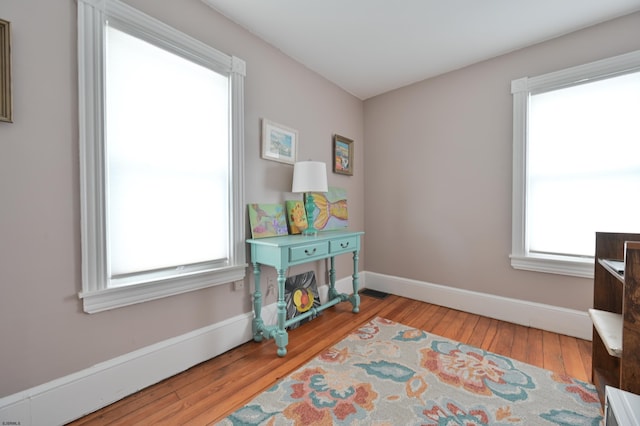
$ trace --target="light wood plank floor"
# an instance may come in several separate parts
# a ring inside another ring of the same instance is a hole
[[[277,357],[275,344],[272,339],[257,343],[252,341],[126,398],[74,422],[70,425],[129,425],[134,424],[207,425],[223,418],[283,377],[315,356],[320,350],[341,340],[351,331],[375,316],[379,316],[547,369],[585,381],[591,381],[591,342],[412,300],[391,295],[384,299],[361,296],[361,313],[352,314],[349,303],[342,303],[326,310],[317,318],[289,332],[288,354],[283,358]]]

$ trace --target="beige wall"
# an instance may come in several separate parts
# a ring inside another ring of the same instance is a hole
[[[349,177],[329,173],[329,184],[348,189],[350,227],[367,231],[361,264],[367,270],[512,297],[582,309],[591,303],[590,281],[513,270],[509,267],[511,190],[511,98],[508,85],[513,78],[546,72],[640,48],[640,13],[383,95],[363,103],[244,31],[197,0],[158,2],[154,0],[127,0],[129,4],[229,54],[246,59],[246,202],[283,202],[290,185],[292,167],[259,159],[259,119],[264,117],[300,130],[299,157],[330,162],[333,132],[355,139],[355,176]],[[0,398],[135,350],[251,310],[248,290],[239,294],[226,285],[93,315],[84,314],[77,296],[80,289],[79,183],[75,0],[2,0],[0,16],[13,24],[14,124],[0,123],[0,372]],[[339,259],[338,278],[350,275],[350,259]],[[316,265],[321,282],[325,280],[322,265]]]
[[[240,293],[226,285],[92,315],[84,314],[77,295],[80,290],[80,238],[76,37],[76,0],[3,0],[0,5],[0,18],[12,21],[13,51],[14,124],[0,123],[0,353],[0,397],[35,386],[140,348],[252,310],[248,289]],[[260,121],[262,117],[296,128],[300,137],[299,154],[301,159],[311,158],[330,163],[332,133],[339,133],[355,140],[355,174],[352,178],[329,173],[329,185],[346,188],[349,196],[350,224],[355,229],[364,229],[363,103],[282,54],[221,16],[200,1],[160,2],[153,0],[129,0],[129,4],[226,53],[235,55],[247,61],[247,76],[245,81],[246,139],[246,202],[281,202],[291,185],[292,166],[260,159],[259,152]],[[350,263],[341,261],[338,265],[338,278],[350,275]]]
[[[533,76],[640,49],[640,12],[631,15],[384,94],[365,101],[365,186],[367,271],[375,272],[502,296],[581,310],[585,310],[592,305],[592,280],[511,269],[508,257],[511,247],[512,112],[511,80],[526,76]],[[599,202],[603,198],[594,194],[594,201]]]

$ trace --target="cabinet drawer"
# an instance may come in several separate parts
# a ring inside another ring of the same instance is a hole
[[[336,253],[356,250],[358,242],[358,237],[354,236],[355,237],[347,237],[330,241],[330,253]]]
[[[307,245],[299,246],[290,248],[289,257],[289,262],[294,262],[311,258],[319,256],[325,256],[328,252],[328,243],[325,241],[321,241],[323,242],[311,243]]]

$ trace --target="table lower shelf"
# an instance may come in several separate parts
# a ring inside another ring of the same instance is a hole
[[[265,325],[261,317],[254,317],[253,324],[253,329],[254,341],[259,342],[266,338],[273,338],[278,346],[277,354],[281,357],[285,356],[287,352],[286,347],[288,344],[288,336],[287,327],[308,317],[314,316],[326,309],[336,305],[342,302],[349,302],[353,305],[352,313],[359,313],[359,306],[360,300],[357,292],[351,295],[343,293],[339,293],[323,304],[295,317],[283,321],[282,326],[279,324],[269,325]],[[284,316],[284,312],[281,314]]]
[[[308,311],[298,315],[285,321],[284,326],[286,328],[298,322],[307,318],[316,316],[324,310],[344,301],[351,301],[352,296],[345,294],[338,294],[337,296],[317,307],[309,309]],[[258,326],[254,337],[258,337],[258,334],[265,338],[272,338],[275,336],[279,329],[278,325],[266,325],[262,324]]]

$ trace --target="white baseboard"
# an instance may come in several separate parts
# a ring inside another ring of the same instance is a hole
[[[186,370],[191,367],[221,354],[252,339],[252,325],[253,313],[249,312],[229,319],[141,349],[96,365],[92,367],[12,395],[0,399],[0,425],[41,426],[62,425],[97,410],[149,386]],[[263,318],[266,324],[276,324],[276,303],[263,307]],[[339,292],[352,293],[351,277],[336,281],[336,287]],[[327,300],[328,286],[324,285],[319,287],[320,300]]]
[[[592,323],[587,312],[522,300],[509,298],[408,279],[369,272],[366,272],[366,278],[367,288],[397,295],[438,305],[505,321],[521,325],[533,327],[587,340],[592,340]]]
[[[83,416],[225,352],[252,339],[251,322],[254,315],[250,312],[132,352],[78,372],[0,399],[0,423],[24,426],[40,426],[61,425]],[[501,297],[364,271],[360,276],[360,286],[498,319],[591,340],[591,322],[586,312]],[[276,324],[276,303],[263,307],[263,320],[268,324]],[[351,280],[349,276],[336,282],[338,292],[352,293]],[[321,299],[326,300],[328,289],[327,285],[318,287]]]
[[[24,426],[61,425],[97,410],[153,384],[157,383],[204,361],[214,357],[251,339],[252,335],[251,327],[252,313],[247,313],[138,350],[99,364],[89,368],[13,395],[0,399],[0,424],[7,424]]]

